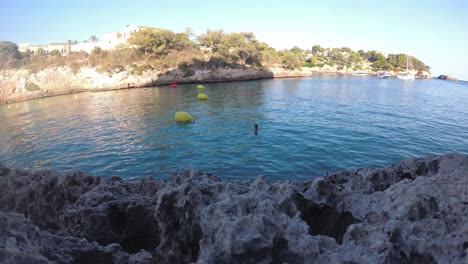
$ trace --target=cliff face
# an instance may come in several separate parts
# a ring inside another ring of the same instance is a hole
[[[468,250],[468,156],[452,154],[403,161],[396,165],[378,169],[357,169],[307,181],[268,183],[262,177],[253,182],[224,182],[214,175],[193,171],[178,172],[167,182],[146,178],[138,182],[123,181],[119,178],[98,178],[79,172],[60,173],[52,170],[38,169],[28,172],[0,167],[0,263],[7,263],[211,263],[459,263],[466,263]]]
[[[69,67],[59,67],[55,68],[49,68],[36,73],[32,73],[27,70],[11,70],[0,72],[0,103],[6,103],[43,97],[83,91],[127,88],[132,87],[150,86],[174,83],[191,83],[248,80],[269,78],[294,77],[298,77],[311,76],[313,72],[305,70],[296,70],[274,69],[270,71],[261,71],[250,68],[242,69],[227,69],[221,68],[209,70],[194,70],[190,76],[180,70],[170,70],[165,72],[149,71],[144,72],[140,75],[133,74],[128,70],[124,70],[117,73],[99,73],[93,68],[82,68],[77,72],[73,72]]]

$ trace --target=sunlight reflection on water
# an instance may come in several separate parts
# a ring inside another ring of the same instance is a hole
[[[468,129],[468,87],[457,83],[432,80],[421,80],[409,82],[394,79],[384,80],[373,78],[327,75],[318,75],[311,78],[206,84],[206,93],[211,98],[206,102],[198,102],[196,85],[179,85],[177,89],[161,87],[75,94],[17,103],[18,107],[0,106],[0,161],[12,167],[23,168],[46,166],[61,170],[78,169],[102,176],[119,175],[127,178],[149,176],[165,178],[177,169],[196,168],[228,178],[246,179],[264,175],[271,179],[304,179],[336,171],[365,166],[380,166],[393,163],[403,158],[452,152],[468,153],[468,140],[466,136]],[[173,119],[174,113],[181,110],[189,112],[197,118],[194,124],[176,124]],[[260,124],[259,135],[255,137],[253,126]]]

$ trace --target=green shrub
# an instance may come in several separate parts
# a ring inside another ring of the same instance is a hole
[[[134,66],[132,70],[131,69],[131,74],[138,75],[142,75],[142,73],[148,70],[154,69],[149,65],[145,64],[143,65]]]
[[[49,54],[50,56],[55,57],[60,57],[61,55],[60,51],[58,50],[52,50]]]
[[[183,73],[183,77],[189,77],[195,75],[195,71],[193,70],[193,66],[186,62],[183,62],[179,64],[178,67]]]
[[[27,82],[26,85],[25,89],[30,92],[35,91],[41,90],[39,86],[32,82]]]

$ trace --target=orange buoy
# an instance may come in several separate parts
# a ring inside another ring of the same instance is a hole
[[[171,88],[175,88],[178,86],[174,83],[168,86]]]

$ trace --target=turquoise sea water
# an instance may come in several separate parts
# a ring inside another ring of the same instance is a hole
[[[205,102],[198,101],[196,85],[180,85],[175,89],[164,87],[75,94],[35,100],[0,106],[0,162],[15,168],[51,167],[60,170],[78,169],[100,176],[116,175],[126,178],[137,178],[147,176],[166,178],[174,171],[182,169],[198,169],[232,179],[251,179],[263,174],[271,180],[286,179],[305,179],[347,169],[388,165],[405,158],[453,152],[468,153],[468,84],[435,80],[404,81],[396,79],[379,79],[372,77],[318,75],[311,78],[299,79],[284,79],[206,84],[205,93],[211,98]],[[179,124],[174,121],[175,111],[187,111],[197,118],[195,123]],[[258,135],[254,135],[254,123],[259,125]]]

